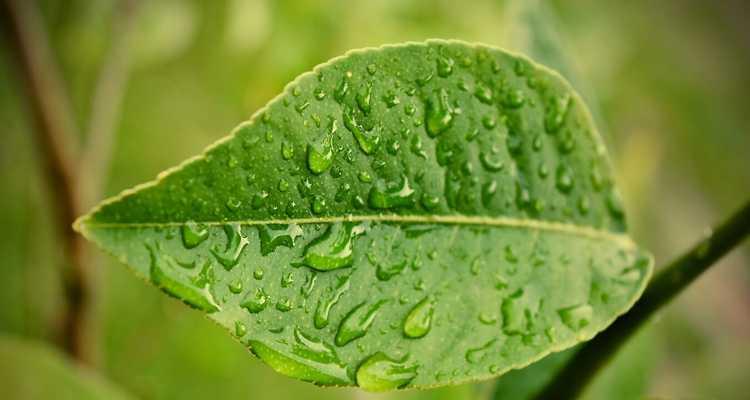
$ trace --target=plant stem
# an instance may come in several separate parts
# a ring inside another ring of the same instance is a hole
[[[71,224],[80,212],[80,198],[77,191],[75,155],[77,134],[68,100],[57,69],[55,65],[39,13],[32,1],[2,0],[0,6],[0,20],[19,66],[20,77],[25,87],[34,121],[37,140],[45,165],[44,169],[52,197],[51,203],[56,210],[57,225],[62,239],[66,267],[63,272],[65,300],[62,313],[62,327],[59,339],[63,348],[76,359],[84,360],[82,331],[88,300],[83,239],[71,229]]]
[[[641,298],[632,309],[620,317],[607,329],[590,341],[586,343],[536,398],[541,399],[555,399],[564,400],[577,398],[602,368],[634,333],[660,309],[674,298],[717,261],[745,239],[750,233],[750,201],[686,253],[665,267],[654,277]]]

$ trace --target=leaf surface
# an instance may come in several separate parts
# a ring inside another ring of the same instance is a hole
[[[255,116],[198,156],[148,182],[107,201],[79,220],[75,228],[162,290],[209,315],[278,372],[322,385],[358,385],[374,392],[409,387],[431,387],[490,378],[591,338],[634,303],[651,273],[651,258],[626,235],[624,217],[605,150],[582,100],[559,75],[522,57],[497,49],[455,41],[430,41],[353,51],[300,76]]]

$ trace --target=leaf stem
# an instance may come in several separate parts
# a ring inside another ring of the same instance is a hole
[[[584,345],[536,398],[541,399],[555,399],[564,400],[577,398],[602,368],[634,333],[648,321],[656,311],[668,303],[717,261],[744,240],[750,233],[750,201],[688,251],[661,270],[650,283],[641,298],[632,309],[620,317],[606,330]]]

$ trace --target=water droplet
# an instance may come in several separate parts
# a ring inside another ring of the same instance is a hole
[[[367,307],[367,302],[363,302],[352,309],[346,316],[341,323],[337,331],[335,338],[335,344],[338,346],[343,346],[352,341],[362,337],[366,334],[374,321],[380,308],[387,301],[381,300]]]
[[[246,309],[249,313],[258,313],[264,310],[268,303],[269,299],[268,295],[264,292],[262,288],[258,288],[253,292],[249,293],[243,300],[240,304],[241,307]]]
[[[436,137],[451,126],[453,119],[453,111],[449,103],[447,90],[440,88],[433,97],[426,102],[425,119],[425,124],[429,137]]]
[[[364,225],[356,225],[353,223],[345,222],[343,223],[334,223],[329,225],[323,234],[318,237],[305,247],[304,253],[303,264],[311,268],[321,271],[327,271],[352,266],[353,258],[352,250],[354,237],[363,233],[365,229]]]
[[[400,262],[395,263],[387,265],[381,264],[377,264],[376,274],[377,278],[382,281],[387,281],[389,280],[403,271],[407,264],[407,260],[405,259]]]
[[[344,99],[349,89],[349,83],[348,78],[344,77],[334,91],[334,98],[337,102],[341,103]]]
[[[497,339],[493,339],[478,347],[469,349],[465,354],[465,359],[470,363],[475,364],[481,362],[487,355],[491,349],[494,344],[496,343]]]
[[[453,59],[445,57],[437,57],[437,70],[438,76],[443,77],[447,77],[452,74],[453,68],[454,63]]]
[[[292,144],[286,142],[282,142],[281,149],[281,151],[283,159],[288,160],[292,158],[294,154],[294,148]]]
[[[322,100],[326,97],[326,93],[325,92],[322,88],[319,87],[314,90],[314,95],[317,100]]]
[[[558,165],[556,172],[556,186],[560,191],[564,193],[568,193],[572,190],[574,182],[573,179],[573,173],[572,168],[565,164]]]
[[[329,324],[329,317],[331,309],[337,304],[341,297],[349,288],[349,277],[347,276],[339,281],[338,285],[332,295],[326,299],[323,298],[319,299],[314,316],[314,325],[317,329],[321,329],[325,327]]]
[[[371,109],[372,88],[372,84],[368,84],[363,86],[363,88],[357,93],[356,97],[356,101],[358,106],[363,113],[368,114],[370,113]]]
[[[284,312],[286,312],[290,311],[293,307],[293,305],[291,301],[292,300],[287,297],[282,297],[276,304],[275,308],[279,311]]]
[[[483,126],[487,129],[492,129],[497,125],[497,121],[494,116],[488,115],[482,118],[482,122]]]
[[[296,224],[291,224],[287,225],[255,225],[259,233],[261,255],[265,256],[276,250],[280,246],[293,248],[295,241],[298,237],[302,236],[303,232],[302,228]]]
[[[317,146],[312,144],[308,144],[307,149],[307,164],[310,171],[317,175],[318,175],[326,171],[331,167],[333,160],[333,154],[330,142],[330,136],[327,136],[321,145]]]
[[[338,363],[338,359],[325,350],[325,345],[312,338],[295,334],[295,343],[292,347],[292,354],[274,349],[272,346],[279,345],[252,340],[247,342],[251,349],[257,356],[276,371],[288,376],[322,385],[335,385],[339,386],[350,385],[352,381],[346,368]]]
[[[593,308],[587,304],[581,304],[565,308],[559,309],[558,313],[563,323],[569,328],[575,331],[581,330],[589,324],[593,316]]]
[[[239,338],[243,336],[247,333],[247,329],[244,323],[240,321],[236,321],[235,324],[235,336]]]
[[[377,66],[374,64],[368,64],[367,68],[366,66],[367,71],[370,75],[374,75],[377,70]]]
[[[238,294],[242,292],[243,287],[243,283],[240,279],[236,279],[228,284],[227,286],[231,293]]]
[[[501,157],[497,157],[497,159],[493,159],[493,156],[487,152],[480,152],[480,161],[482,165],[487,171],[492,172],[496,172],[501,170],[505,167]]]
[[[475,90],[475,97],[481,102],[487,104],[491,104],[493,99],[493,93],[491,89],[483,84],[477,83]]]
[[[388,92],[383,98],[388,108],[391,108],[396,106],[396,105],[400,104],[400,100],[396,94],[392,92]]]
[[[209,289],[209,286],[212,280],[208,275],[212,275],[212,267],[209,261],[205,263],[200,275],[195,278],[185,274],[184,270],[179,265],[176,260],[169,255],[162,252],[157,245],[147,245],[149,252],[151,261],[150,270],[150,275],[152,282],[164,292],[182,301],[189,306],[211,313],[220,310],[219,305],[215,302],[214,298]]]
[[[502,100],[503,105],[508,108],[517,108],[521,107],[524,103],[525,99],[523,91],[518,89],[508,91]]]
[[[206,240],[209,236],[209,232],[207,228],[198,224],[193,221],[189,221],[181,227],[181,235],[183,244],[187,249],[191,249],[196,247]]]
[[[367,359],[358,369],[356,373],[357,384],[364,390],[375,392],[386,391],[401,388],[407,385],[416,377],[418,365],[407,366],[404,362],[391,359],[382,352],[378,352]]]
[[[370,207],[377,209],[389,209],[403,207],[413,207],[414,203],[414,191],[410,186],[407,177],[403,176],[399,186],[393,185],[376,185],[372,187],[369,193],[368,200]]]
[[[439,206],[440,201],[439,197],[425,193],[424,193],[421,198],[421,203],[424,208],[428,210],[433,210]]]
[[[264,275],[264,273],[263,269],[259,268],[257,268],[253,273],[253,275],[254,279],[258,280],[262,280]]]
[[[294,280],[293,274],[290,272],[283,274],[281,280],[281,287],[284,288],[291,286],[293,284]]]
[[[425,336],[430,331],[434,310],[434,302],[428,297],[426,297],[413,307],[407,316],[404,321],[403,330],[405,336],[411,338],[420,338]]]
[[[227,242],[223,251],[218,244],[211,247],[211,252],[220,264],[228,271],[238,264],[241,254],[249,242],[242,232],[239,224],[230,224],[222,226],[227,238]]]
[[[345,127],[353,134],[360,148],[365,154],[370,155],[376,151],[380,142],[380,137],[377,135],[369,135],[364,132],[372,129],[367,129],[358,121],[353,108],[346,106],[344,106],[343,119]]]
[[[545,116],[545,128],[548,133],[556,133],[563,124],[569,107],[571,97],[568,93],[556,97],[550,100],[547,106]]]

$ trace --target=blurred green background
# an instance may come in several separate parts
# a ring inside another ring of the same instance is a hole
[[[635,239],[654,252],[660,266],[703,236],[705,229],[750,197],[750,8],[743,0],[708,2],[699,0],[631,1],[425,1],[407,0],[241,1],[142,0],[137,6],[130,43],[130,72],[115,127],[117,134],[105,196],[113,195],[202,150],[266,103],[297,75],[349,49],[425,38],[456,38],[521,50],[561,70],[590,101],[614,159]],[[374,395],[351,389],[323,389],[280,376],[258,361],[214,323],[132,276],[113,260],[103,258],[94,272],[95,302],[90,334],[94,366],[84,372],[50,347],[63,303],[60,274],[63,257],[23,86],[19,82],[17,65],[5,39],[0,42],[0,253],[2,257],[0,306],[0,396],[65,398],[67,391],[39,391],[59,386],[84,392],[69,397],[170,399],[217,398],[289,399],[440,399],[481,398],[492,391],[492,383],[421,392]],[[591,398],[739,399],[750,394],[750,246],[744,245],[691,287],[628,346],[588,393]],[[111,42],[112,25],[117,17],[115,0],[44,0],[38,5],[80,127],[87,126],[97,75]],[[15,387],[17,392],[3,393],[3,387]]]

